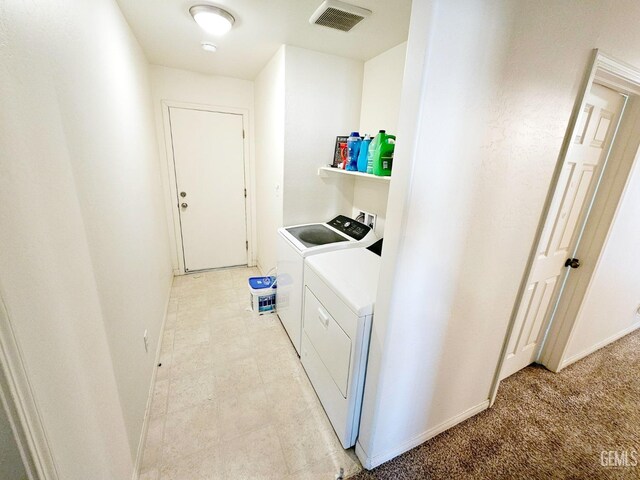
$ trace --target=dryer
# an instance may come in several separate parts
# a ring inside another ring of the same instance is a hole
[[[380,256],[369,249],[360,248],[330,252],[311,257],[305,260],[305,291],[301,362],[343,447],[349,448],[354,445],[358,434],[371,328],[380,267]]]

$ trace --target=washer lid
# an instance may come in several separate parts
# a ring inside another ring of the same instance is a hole
[[[306,247],[313,247],[333,243],[350,241],[346,237],[342,235],[322,224],[312,224],[300,226],[284,228],[287,232]]]

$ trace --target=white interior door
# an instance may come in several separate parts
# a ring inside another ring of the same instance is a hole
[[[624,104],[625,98],[618,92],[594,83],[586,99],[585,106],[578,119],[571,144],[568,149],[537,248],[536,254],[516,316],[514,327],[510,337],[500,377],[505,378],[535,361],[564,276],[568,268],[565,263],[575,251],[582,227],[586,221],[586,214],[596,189]]]
[[[241,115],[183,108],[170,107],[169,111],[180,223],[185,272],[247,264],[247,244],[243,123]]]

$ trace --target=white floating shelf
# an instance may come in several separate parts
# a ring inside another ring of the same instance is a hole
[[[391,179],[391,176],[378,176],[370,174],[354,171],[349,171],[336,168],[328,167],[322,167],[318,169],[318,176],[322,177],[337,176],[346,176],[356,178],[362,178],[385,183],[389,183]]]

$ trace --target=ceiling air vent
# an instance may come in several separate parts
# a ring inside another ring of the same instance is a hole
[[[348,32],[363,19],[369,16],[372,12],[369,10],[346,3],[336,0],[325,0],[322,4],[314,13],[309,20],[310,23]]]

